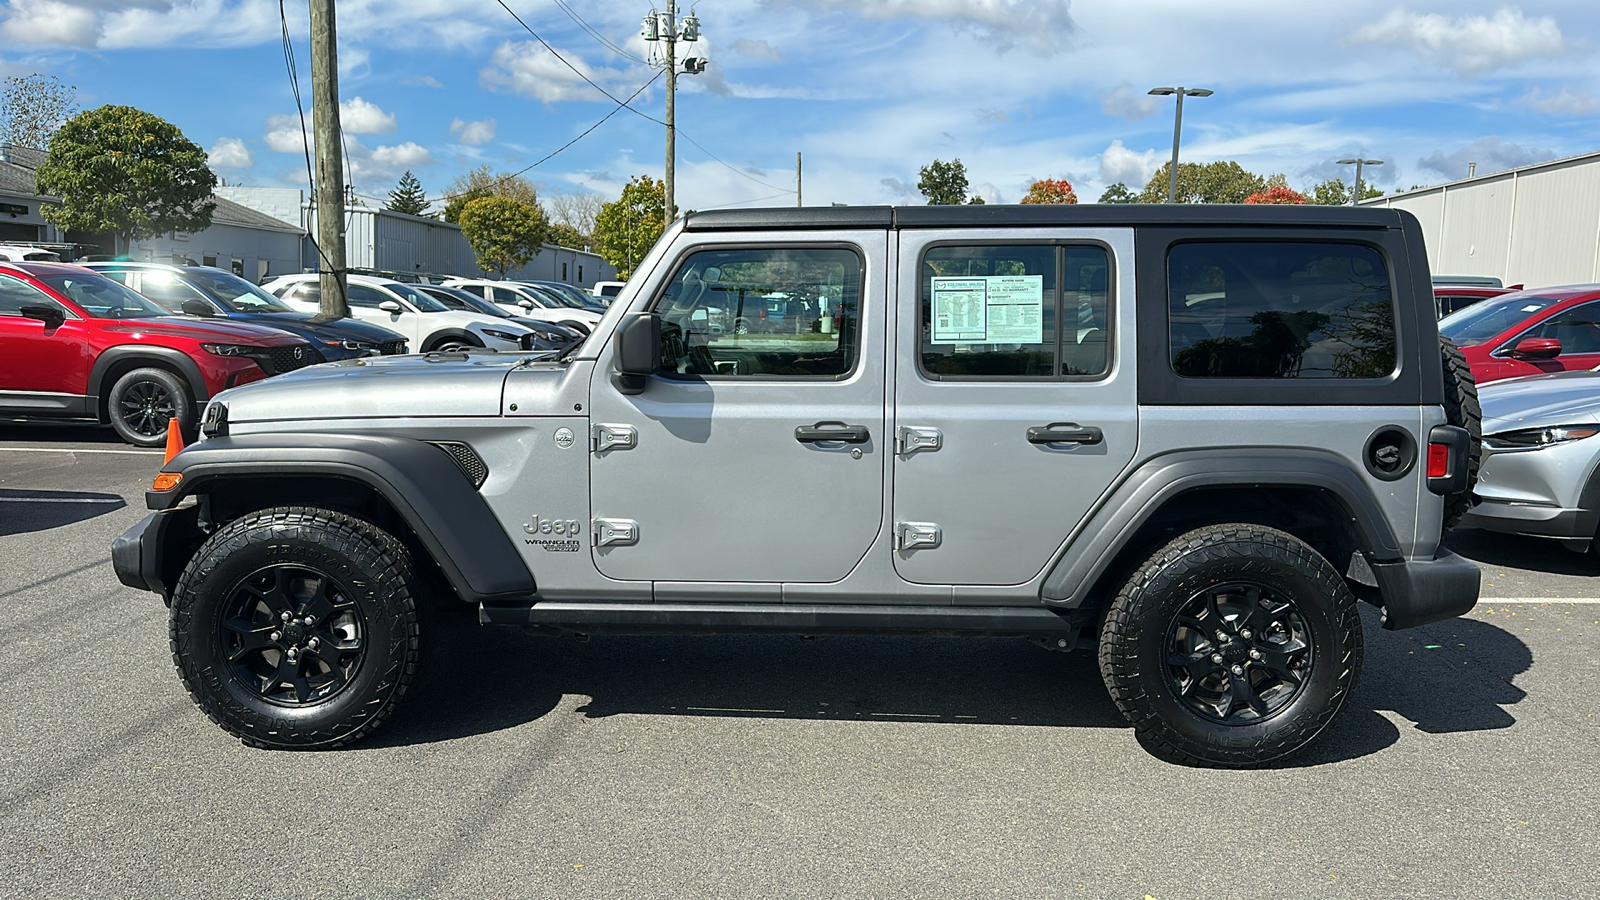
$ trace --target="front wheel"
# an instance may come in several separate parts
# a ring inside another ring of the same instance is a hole
[[[197,705],[218,724],[249,745],[271,749],[322,749],[346,745],[375,730],[392,711],[413,680],[419,660],[420,638],[412,569],[406,549],[389,534],[360,519],[329,510],[286,507],[251,513],[226,525],[208,539],[186,566],[171,600],[170,645],[181,678]]]
[[[1108,689],[1144,747],[1155,756],[1179,764],[1228,768],[1254,768],[1285,757],[1309,744],[1334,718],[1358,683],[1364,636],[1354,597],[1337,572],[1313,549],[1289,534],[1263,526],[1232,524],[1201,528],[1182,535],[1145,560],[1112,601],[1102,630],[1098,664]]]
[[[192,434],[196,419],[194,404],[182,379],[167,370],[154,368],[140,368],[128,372],[116,380],[107,399],[107,412],[111,426],[124,441],[135,446],[158,447],[165,443],[170,421],[177,418],[182,433],[187,437]]]

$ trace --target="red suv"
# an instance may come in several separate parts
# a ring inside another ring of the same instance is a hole
[[[302,338],[268,327],[181,318],[112,279],[78,266],[44,263],[0,263],[0,413],[82,417],[109,423],[125,441],[142,447],[162,444],[169,419],[177,418],[186,433],[192,436],[200,404],[221,390],[322,361],[314,346]]]
[[[1575,370],[1589,370],[1600,366],[1600,284],[1519,291],[1480,301],[1440,320],[1439,332],[1457,343],[1462,349],[1478,384],[1519,376]]]

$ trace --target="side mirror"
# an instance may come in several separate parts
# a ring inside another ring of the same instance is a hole
[[[52,328],[60,326],[65,320],[65,314],[60,308],[47,304],[34,304],[21,306],[19,312],[23,317],[44,322]]]
[[[531,300],[524,298],[517,300],[516,306],[526,310],[535,308],[535,304]]]
[[[1539,359],[1548,359],[1558,357],[1563,349],[1561,343],[1558,339],[1550,338],[1528,338],[1519,342],[1512,351],[1513,355],[1520,358]]]
[[[182,303],[181,310],[184,314],[202,318],[215,317],[215,311],[209,304],[199,299],[191,298]]]
[[[384,300],[378,304],[378,309],[392,314],[399,314],[403,312],[403,309],[397,301],[391,300]]]
[[[613,339],[615,373],[612,380],[622,394],[643,393],[650,377],[661,369],[661,348],[662,320],[659,314],[652,312],[629,315],[619,327]]]

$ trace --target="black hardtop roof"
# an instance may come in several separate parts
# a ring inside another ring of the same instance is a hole
[[[1406,213],[1391,208],[1305,205],[1189,204],[1077,204],[1001,205],[858,206],[710,210],[692,213],[685,218],[686,231],[710,231],[776,229],[904,229],[957,227],[1150,226],[1222,225],[1399,228]]]

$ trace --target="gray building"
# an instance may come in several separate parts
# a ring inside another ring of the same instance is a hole
[[[1417,216],[1424,232],[1431,271],[1437,275],[1474,275],[1499,277],[1505,285],[1524,283],[1528,288],[1600,282],[1600,155],[1599,151],[1372,199],[1361,205],[1402,208]]]
[[[0,143],[0,241],[22,243],[59,242],[63,239],[59,231],[44,221],[39,212],[43,203],[56,199],[36,194],[35,189],[35,171],[46,156],[45,152]]]

